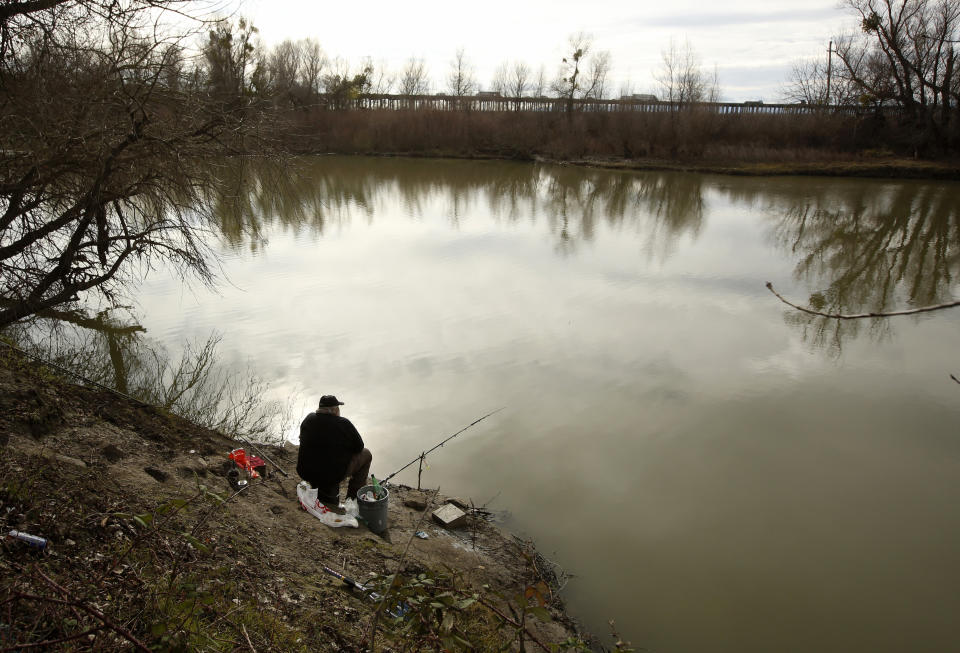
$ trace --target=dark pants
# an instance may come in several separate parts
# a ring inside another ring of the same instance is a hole
[[[346,498],[356,499],[359,489],[366,485],[372,460],[372,453],[365,448],[360,452],[353,456],[349,462],[343,478],[349,478]],[[340,482],[328,488],[318,488],[318,498],[321,502],[335,505],[339,503]]]

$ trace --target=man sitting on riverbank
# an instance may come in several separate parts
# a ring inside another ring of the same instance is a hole
[[[340,406],[345,404],[332,395],[323,395],[320,400],[318,409],[303,420],[300,429],[300,445],[297,464],[297,474],[318,490],[318,499],[332,510],[339,510],[339,486],[343,479],[350,477],[346,498],[355,499],[360,488],[366,484],[372,459],[372,453],[366,449],[358,431],[348,419],[340,416]]]

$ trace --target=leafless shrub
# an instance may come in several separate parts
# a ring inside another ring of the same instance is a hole
[[[47,311],[42,318],[18,324],[4,333],[26,351],[67,370],[83,379],[111,388],[136,399],[176,414],[204,427],[219,431],[229,436],[260,441],[281,441],[291,419],[290,404],[268,398],[269,385],[249,365],[241,370],[225,365],[217,353],[222,337],[214,333],[202,343],[187,342],[178,357],[171,354],[166,347],[142,337],[143,329],[137,325],[121,321],[105,310],[92,318],[79,311]]]

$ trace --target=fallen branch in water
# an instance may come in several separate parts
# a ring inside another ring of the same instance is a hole
[[[771,283],[767,282],[765,287],[781,301],[791,307],[809,314],[834,319],[846,320],[881,317],[887,317],[916,314],[960,306],[960,300],[951,302],[898,311],[884,312],[873,312],[853,314],[828,313],[800,306],[791,302],[778,293],[773,287]]]

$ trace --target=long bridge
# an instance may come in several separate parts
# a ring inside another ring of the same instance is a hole
[[[876,111],[876,106],[807,104],[803,103],[783,104],[768,104],[758,101],[737,103],[723,102],[674,102],[649,99],[573,99],[549,97],[513,97],[485,93],[471,96],[431,95],[364,94],[356,98],[345,100],[331,96],[320,96],[321,104],[331,109],[342,109],[399,110],[509,112],[561,112],[569,110],[595,112],[630,112],[661,113],[692,109],[722,114],[815,114],[826,113],[850,115],[860,115],[868,111]],[[889,111],[895,107],[884,107],[884,111]]]

